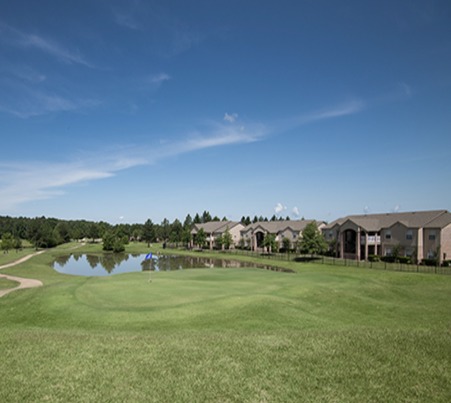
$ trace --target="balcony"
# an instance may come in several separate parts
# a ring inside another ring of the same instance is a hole
[[[370,235],[367,237],[368,239],[368,245],[380,245],[381,243],[381,237],[378,235]],[[360,242],[361,240],[361,245],[365,245],[366,240],[366,237],[365,236],[361,236]]]

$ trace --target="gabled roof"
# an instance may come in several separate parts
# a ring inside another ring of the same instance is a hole
[[[399,222],[405,226],[411,228],[419,228],[430,227],[433,222],[436,222],[436,228],[441,225],[445,226],[449,224],[447,217],[451,216],[446,210],[434,210],[430,211],[424,211],[396,213],[375,214],[359,215],[352,215],[338,219],[327,225],[327,228],[331,228],[337,224],[341,226],[349,220],[367,231],[377,231],[383,228],[388,228]]]
[[[254,223],[249,225],[242,229],[242,232],[254,231],[260,227],[263,231],[274,234],[282,232],[290,228],[294,232],[302,232],[307,225],[316,220],[285,220],[283,221],[263,221]],[[318,221],[317,222],[318,226],[324,222]]]
[[[451,224],[451,213],[447,212],[439,216],[427,224],[427,227],[434,228],[444,228],[449,225]]]
[[[205,233],[220,233],[225,232],[228,228],[229,230],[231,229],[237,225],[241,223],[238,222],[230,221],[211,221],[206,223],[194,224],[193,228],[191,232],[191,233],[196,234],[201,228],[203,229]]]
[[[348,222],[351,222],[360,227],[365,229],[367,231],[376,231],[380,229],[380,220],[375,219],[371,217],[359,216],[351,216],[353,217],[348,217],[344,222],[340,224],[340,226],[344,225]]]

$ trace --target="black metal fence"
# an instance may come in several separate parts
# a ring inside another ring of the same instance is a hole
[[[235,249],[231,250],[221,251],[221,253],[232,255],[236,255],[263,258],[270,260],[279,261],[310,262],[322,264],[360,268],[367,269],[409,272],[439,274],[451,275],[451,267],[436,266],[432,266],[420,264],[392,263],[381,261],[374,262],[353,260],[354,259],[345,259],[323,256],[319,256],[301,255],[293,253],[270,253],[270,254],[246,250]]]

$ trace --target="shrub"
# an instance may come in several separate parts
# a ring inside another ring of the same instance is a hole
[[[435,259],[428,258],[427,259],[423,259],[422,261],[422,265],[431,266],[436,266],[437,264],[437,259],[433,258]]]
[[[116,253],[123,252],[125,249],[124,240],[123,236],[122,238],[117,236],[110,232],[106,232],[104,235],[103,240],[103,250],[108,251],[112,251]]]
[[[377,262],[381,260],[380,256],[376,255],[369,255],[368,258],[369,261],[372,262]]]
[[[410,264],[412,263],[411,257],[405,256],[384,256],[380,258],[383,262],[391,263]]]
[[[407,257],[401,256],[396,259],[397,262],[403,264],[411,264],[411,257],[405,256]]]
[[[117,238],[114,242],[113,248],[113,252],[118,253],[125,251],[125,246],[122,239]]]

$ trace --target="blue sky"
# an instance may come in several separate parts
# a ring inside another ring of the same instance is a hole
[[[171,220],[207,210],[216,215],[238,220],[244,215],[305,217],[329,221],[347,214],[451,208],[451,4],[448,0],[348,1],[299,0],[257,1],[128,1],[108,0],[50,1],[14,0],[0,4],[0,215],[55,217],[65,219],[105,220],[111,223]]]

